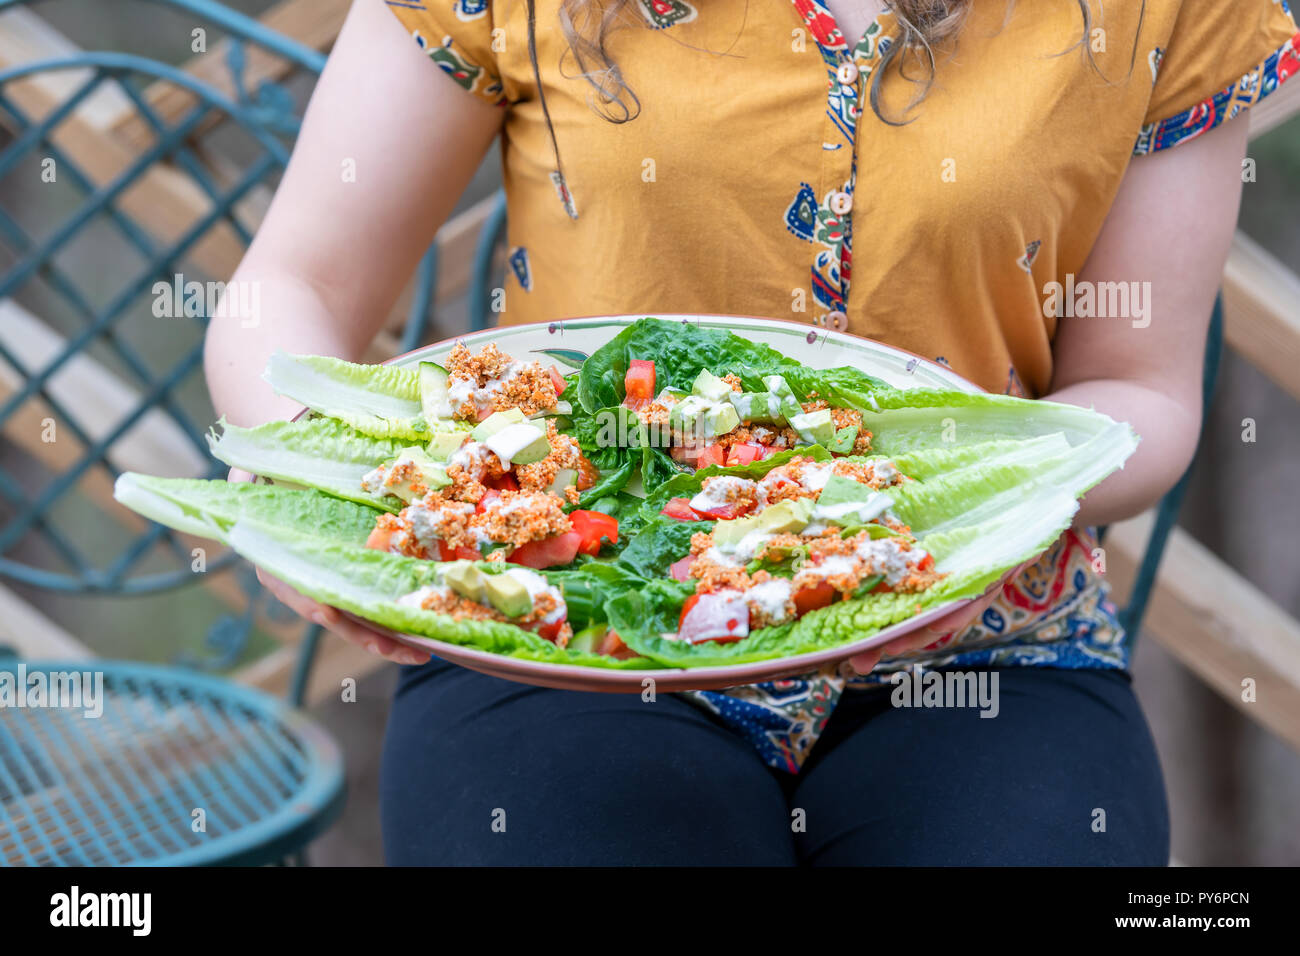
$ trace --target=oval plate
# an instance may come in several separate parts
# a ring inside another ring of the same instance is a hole
[[[602,692],[641,693],[648,678],[658,691],[711,690],[790,677],[836,663],[907,634],[971,602],[971,598],[939,606],[861,640],[837,647],[792,657],[717,667],[620,670],[518,659],[425,637],[399,633],[349,614],[354,619],[379,632],[464,667],[507,680],[550,688]],[[983,390],[944,366],[911,353],[865,339],[785,321],[744,316],[660,314],[655,317],[700,327],[726,330],[770,346],[806,366],[819,369],[851,365],[898,388],[931,387],[976,392]],[[423,361],[442,361],[458,342],[474,350],[492,342],[517,359],[532,357],[575,371],[587,357],[642,315],[612,315],[568,319],[551,323],[497,327],[435,343],[391,359],[387,364],[407,366]]]

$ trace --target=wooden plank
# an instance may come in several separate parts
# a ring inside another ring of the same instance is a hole
[[[344,678],[352,678],[359,682],[367,676],[389,662],[331,634],[325,633],[318,648],[309,680],[305,700],[308,707],[328,699],[338,699]],[[298,648],[285,646],[238,671],[232,676],[238,682],[259,688],[274,695],[283,697],[288,693],[299,654]]]
[[[331,47],[345,19],[351,0],[285,0],[270,9],[259,19],[263,25],[316,50],[325,51]],[[206,52],[191,59],[182,68],[192,76],[230,98],[235,94],[226,59],[229,42],[224,37]],[[175,123],[193,108],[198,100],[191,92],[166,81],[158,81],[145,90],[145,99],[167,125]],[[291,71],[290,63],[253,44],[245,44],[246,55],[244,77],[245,87],[252,92],[262,81],[281,82]],[[106,126],[119,142],[140,151],[154,140],[153,129],[131,108],[115,118]]]
[[[45,391],[76,419],[77,424],[92,442],[103,438],[140,405],[141,395],[84,351],[71,357],[47,381]],[[150,409],[108,449],[106,458],[119,469],[173,477],[199,477],[208,470],[208,458],[195,448],[177,422],[161,408]],[[21,366],[16,369],[0,358],[0,378],[13,390],[33,372],[44,368],[67,347],[65,338],[11,299],[0,300],[0,343]],[[72,453],[79,458],[81,448]]]
[[[1238,709],[1300,750],[1300,624],[1269,598],[1180,528],[1172,533],[1148,609],[1144,631]],[[1121,605],[1126,601],[1154,520],[1149,513],[1111,527],[1105,540],[1107,575],[1113,587],[1113,596]],[[1255,701],[1243,701],[1243,679],[1255,681]]]
[[[1229,345],[1294,397],[1300,398],[1300,276],[1239,230],[1234,238],[1225,271],[1222,289],[1226,340]]]
[[[119,195],[115,205],[147,230],[162,245],[173,244],[213,208],[210,199],[186,173],[156,163],[143,173]],[[126,170],[136,155],[97,130],[75,112],[53,131],[51,138],[57,147],[78,166],[95,186],[105,186]],[[238,235],[228,223],[219,220],[191,245],[185,259],[207,275],[222,278],[230,275],[242,257],[244,246]],[[19,81],[7,86],[9,96],[33,122],[38,122],[56,108],[59,101],[31,82]],[[11,65],[0,60],[0,67]]]
[[[0,643],[14,648],[25,659],[88,660],[97,656],[90,648],[9,589],[0,584]]]
[[[0,14],[0,64],[15,65],[32,61],[69,57],[83,51],[31,9],[19,7]],[[104,81],[79,107],[80,114],[91,123],[107,123],[134,107],[129,98],[116,82]],[[36,73],[28,80],[53,101],[61,102],[70,96],[92,76],[93,69],[84,68]]]

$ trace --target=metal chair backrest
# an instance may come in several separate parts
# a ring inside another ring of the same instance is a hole
[[[64,52],[0,69],[0,126],[10,135],[0,152],[0,432],[25,453],[26,475],[0,465],[0,577],[56,591],[125,594],[152,592],[193,581],[191,548],[159,524],[120,530],[92,554],[68,519],[86,510],[78,496],[99,489],[91,504],[108,511],[101,492],[134,463],[170,466],[172,473],[217,477],[223,470],[208,454],[204,433],[212,415],[201,381],[202,337],[212,300],[256,228],[256,205],[286,165],[300,121],[300,103],[289,87],[300,78],[315,80],[326,56],[212,0],[144,0],[185,13],[195,23],[194,42],[210,48],[203,70],[192,72],[130,52]],[[436,251],[432,247],[421,264],[402,344],[414,347],[427,325],[436,271]],[[14,29],[29,12],[36,0],[0,0],[0,12]],[[124,265],[105,267],[80,256],[81,243],[112,249]],[[219,153],[210,147],[215,140],[232,147]],[[224,38],[207,43],[209,28]]]

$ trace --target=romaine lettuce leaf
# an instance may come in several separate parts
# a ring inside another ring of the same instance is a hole
[[[249,519],[290,532],[309,534],[324,542],[364,544],[380,512],[373,508],[310,489],[297,489],[252,482],[230,482],[215,480],[160,478],[128,472],[118,476],[113,495],[120,503],[142,515],[174,529],[227,543],[229,531],[238,520]]]
[[[622,661],[591,653],[566,651],[534,633],[505,622],[460,620],[399,603],[397,599],[434,581],[439,564],[351,545],[319,542],[310,535],[298,534],[246,519],[236,523],[228,536],[233,549],[246,559],[263,568],[307,596],[358,615],[399,632],[428,637],[512,657],[556,663],[625,669],[645,668],[647,662],[638,658]],[[507,566],[480,564],[481,569],[494,573]]]
[[[389,365],[358,364],[331,357],[297,356],[278,351],[270,357],[264,377],[277,393],[285,395],[320,413],[341,420],[362,433],[381,438],[399,438],[411,442],[427,442],[432,431],[463,427],[447,422],[426,422],[421,410],[418,377],[416,369]]]
[[[254,474],[319,489],[334,495],[390,511],[400,510],[404,503],[394,495],[374,495],[362,489],[361,478],[378,465],[397,456],[408,443],[402,441],[366,435],[335,419],[322,417],[295,421],[275,421],[251,428],[243,428],[220,421],[222,432],[209,434],[209,449],[218,460]]]

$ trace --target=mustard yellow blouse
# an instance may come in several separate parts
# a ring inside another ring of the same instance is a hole
[[[534,81],[524,0],[389,0],[390,7],[441,67],[466,89],[506,109],[502,146],[511,269],[500,322],[519,323],[604,313],[704,312],[767,316],[839,328],[938,359],[990,391],[1039,396],[1049,385],[1054,322],[1044,289],[1082,271],[1131,156],[1168,147],[1208,130],[1270,92],[1299,66],[1295,23],[1283,0],[1146,0],[1096,2],[1090,61],[1081,48],[1082,18],[1074,0],[1020,0],[1008,15],[1004,0],[977,0],[952,52],[941,51],[934,86],[917,110],[903,114],[918,88],[891,69],[882,86],[886,115],[911,121],[891,126],[877,119],[865,97],[873,66],[897,30],[886,12],[859,38],[844,38],[820,0],[631,0],[607,47],[642,106],[636,119],[616,125],[592,112],[592,87],[579,76],[558,23],[559,0],[536,0],[536,58],[560,154],[562,183]],[[561,198],[566,183],[574,219]]]
[[[934,85],[918,109],[906,111],[918,88],[890,68],[882,81],[882,108],[899,126],[878,119],[866,99],[873,72],[899,33],[891,13],[881,14],[860,37],[845,38],[820,0],[632,0],[625,7],[628,25],[607,37],[607,47],[641,105],[638,117],[618,125],[591,110],[592,87],[579,76],[558,23],[559,0],[535,0],[537,67],[556,138],[548,131],[529,53],[526,0],[387,0],[437,65],[466,90],[506,109],[501,144],[508,209],[509,266],[502,324],[612,313],[730,313],[802,321],[876,339],[937,360],[991,391],[1038,397],[1050,386],[1056,307],[1083,267],[1131,158],[1192,139],[1252,105],[1300,69],[1300,39],[1286,0],[1092,0],[1095,22],[1082,50],[1082,19],[1075,0],[1018,0],[975,0],[954,49],[940,51]],[[1006,588],[978,621],[936,646],[884,662],[872,674],[847,682],[833,667],[795,679],[690,695],[754,745],[769,765],[798,772],[844,688],[887,682],[890,672],[907,666],[1125,668],[1127,648],[1086,530],[1072,529]]]

